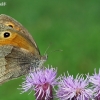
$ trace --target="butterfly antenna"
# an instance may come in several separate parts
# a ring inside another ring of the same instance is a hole
[[[45,56],[47,52],[51,45],[50,43],[49,45],[45,51],[44,54]]]
[[[59,49],[58,50],[54,50],[47,53],[49,53],[58,51],[62,52],[64,50]]]

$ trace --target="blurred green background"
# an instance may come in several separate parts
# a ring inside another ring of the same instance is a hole
[[[53,66],[54,67],[58,67],[58,75],[62,74],[65,72],[69,71],[69,73],[75,75],[78,73],[82,73],[86,74],[89,72],[91,75],[94,71],[94,68],[99,69],[100,65],[100,0],[82,0],[31,0],[10,0],[2,1],[0,0],[0,3],[5,2],[6,2],[6,6],[0,6],[0,13],[2,14],[6,14],[14,18],[20,22],[23,26],[27,28],[34,38],[36,42],[37,43],[41,53],[41,55],[43,55],[49,45],[52,44],[47,52],[48,56],[48,60],[45,64],[46,67],[48,64]],[[34,96],[32,92],[29,96],[28,93],[20,94],[21,91],[17,89],[22,82],[22,76],[21,78],[7,82],[0,86],[0,100],[34,100]],[[61,50],[59,49],[63,50],[62,52],[58,51],[57,52],[54,50]]]

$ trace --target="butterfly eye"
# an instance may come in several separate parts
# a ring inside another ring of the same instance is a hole
[[[9,32],[5,32],[4,34],[4,38],[6,38],[10,36],[10,33]]]

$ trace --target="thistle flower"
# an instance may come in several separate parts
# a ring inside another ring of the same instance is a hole
[[[92,87],[94,92],[94,99],[96,100],[100,100],[100,70],[99,68],[99,73],[96,73],[96,69],[94,72],[93,76],[90,77],[90,82],[92,83]]]
[[[53,100],[53,95],[52,90],[57,83],[56,77],[57,71],[55,68],[44,68],[46,69],[42,68],[44,69],[35,69],[34,72],[30,72],[28,76],[26,77],[25,82],[22,83],[22,91],[23,89],[22,93],[27,92],[29,90],[34,90],[35,92],[36,100]]]
[[[60,81],[58,85],[58,90],[56,92],[57,98],[59,98],[61,100],[88,100],[92,98],[92,90],[88,88],[89,82],[88,75],[85,80],[83,76],[84,75],[77,75],[75,79],[73,78],[74,77],[68,74],[68,77],[64,76],[66,75],[60,77]]]

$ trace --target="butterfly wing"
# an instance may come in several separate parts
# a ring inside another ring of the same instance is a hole
[[[5,83],[3,82],[7,81],[11,79],[18,78],[20,76],[24,75],[28,73],[30,69],[30,67],[33,68],[38,67],[40,59],[35,56],[34,56],[30,53],[28,51],[24,51],[23,53],[23,50],[17,47],[12,46],[8,45],[3,45],[5,46],[0,46],[0,84]]]
[[[27,41],[30,41],[33,45],[33,47],[35,47],[39,53],[40,55],[40,52],[37,45],[36,44],[34,40],[28,31],[17,21],[11,17],[4,14],[1,14],[0,17],[0,24],[3,24],[7,26],[11,27],[15,30],[16,30],[26,38],[29,40]]]

